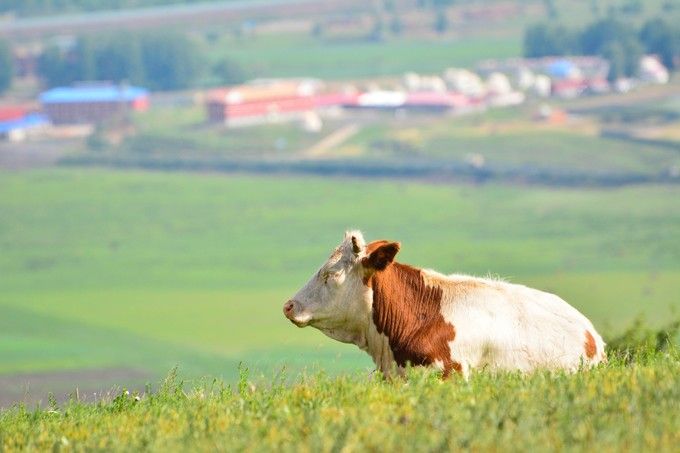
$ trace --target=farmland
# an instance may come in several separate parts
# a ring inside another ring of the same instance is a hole
[[[234,379],[238,362],[243,360],[256,372],[268,373],[284,364],[293,370],[322,368],[331,372],[367,369],[371,361],[356,349],[334,343],[311,329],[298,330],[289,324],[280,313],[282,303],[303,283],[339,241],[345,228],[362,227],[368,238],[387,237],[403,241],[402,261],[450,272],[489,273],[558,293],[587,314],[603,332],[617,332],[639,314],[646,314],[651,323],[661,323],[678,303],[680,268],[678,186],[650,186],[613,189],[550,189],[497,186],[457,186],[385,181],[374,182],[292,177],[271,178],[236,175],[153,173],[100,170],[54,169],[2,175],[0,182],[0,309],[0,372],[4,374],[115,367],[145,370],[149,376],[160,376],[177,363],[188,377],[209,374]]]

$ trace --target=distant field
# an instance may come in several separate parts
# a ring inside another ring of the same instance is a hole
[[[370,360],[354,348],[337,344],[311,329],[296,329],[281,316],[281,304],[308,278],[350,226],[362,228],[369,239],[385,237],[403,241],[402,261],[450,272],[489,273],[558,293],[590,316],[604,333],[619,330],[641,312],[654,324],[664,320],[672,307],[678,308],[680,288],[680,187],[652,186],[605,190],[564,190],[495,186],[454,186],[382,181],[374,182],[337,179],[153,173],[94,170],[47,170],[1,175],[0,192],[0,374],[86,368],[127,367],[161,375],[177,363],[189,376],[209,373],[233,379],[239,360],[264,373],[285,364],[294,373],[304,367],[349,371],[370,367]]]
[[[176,156],[207,158],[213,157],[254,158],[265,156],[284,156],[307,149],[324,135],[305,132],[300,125],[282,124],[264,125],[245,128],[228,129],[222,126],[208,123],[206,114],[203,106],[177,108],[154,108],[147,112],[136,114],[134,118],[138,133],[124,141],[121,149],[137,154],[163,157]],[[338,126],[330,125],[324,129],[325,134]]]
[[[680,165],[680,155],[677,149],[605,138],[599,135],[600,123],[576,120],[572,123],[553,126],[529,120],[531,105],[477,115],[473,117],[412,119],[398,122],[378,124],[366,127],[344,146],[363,156],[435,158],[463,162],[472,155],[483,156],[485,165],[491,168],[526,168],[597,175],[608,173],[655,175],[670,171],[671,167]],[[509,115],[509,118],[493,118],[500,115]]]
[[[555,175],[570,175],[581,180],[613,175],[632,180],[662,178],[680,165],[680,142],[674,142],[670,132],[680,124],[676,119],[679,114],[673,95],[666,102],[653,104],[649,103],[617,109],[612,106],[595,111],[586,117],[575,116],[567,123],[554,125],[533,121],[532,116],[538,108],[533,102],[520,107],[493,109],[483,113],[456,117],[414,114],[398,119],[388,113],[371,115],[348,111],[339,118],[325,119],[323,129],[317,133],[305,132],[300,124],[261,125],[253,128],[229,129],[207,124],[203,108],[156,108],[134,117],[138,134],[127,139],[119,149],[108,153],[96,152],[79,157],[87,162],[102,160],[112,163],[130,162],[135,166],[140,159],[152,159],[158,166],[180,159],[218,169],[223,162],[237,163],[242,159],[265,158],[284,161],[306,160],[305,151],[330,134],[348,124],[356,125],[358,132],[347,141],[326,150],[321,157],[326,165],[341,165],[348,160],[355,166],[367,161],[383,166],[398,165],[408,168],[410,162],[437,167],[441,163],[459,166],[462,171],[468,170],[471,159],[482,157],[484,169],[499,175],[514,171],[529,175],[539,172]],[[656,128],[660,137],[669,136],[664,145],[603,137],[599,131],[614,121],[616,126],[625,131],[635,131],[628,117],[640,118],[636,127],[643,131]],[[544,182],[550,184],[556,181],[547,176]]]
[[[210,59],[216,61],[226,57],[242,65],[249,74],[255,77],[315,77],[331,79],[347,79],[361,77],[401,74],[408,71],[427,73],[440,72],[449,67],[471,67],[481,59],[515,57],[521,55],[521,36],[473,36],[456,39],[390,38],[380,42],[374,42],[365,40],[326,42],[307,35],[269,35],[241,38],[226,35],[210,48]]]

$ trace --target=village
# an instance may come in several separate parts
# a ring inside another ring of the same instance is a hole
[[[669,83],[669,72],[655,55],[645,55],[640,59],[638,77],[608,81],[609,63],[600,57],[563,57],[523,58],[481,61],[474,71],[462,68],[448,68],[440,74],[405,73],[400,77],[386,77],[353,81],[337,81],[312,78],[254,79],[243,84],[180,94],[192,103],[203,105],[206,122],[230,128],[295,121],[310,133],[320,130],[324,118],[336,116],[342,112],[374,112],[379,115],[402,115],[408,113],[434,115],[460,115],[522,104],[529,98],[546,100],[543,109],[536,114],[540,116],[560,116],[559,110],[549,109],[549,101],[599,95],[612,92],[624,94],[645,85]],[[0,106],[0,138],[12,142],[31,140],[83,137],[92,133],[97,126],[136,112],[144,112],[153,106],[156,95],[145,88],[101,81],[84,81],[68,86],[58,87],[42,92],[33,103]]]

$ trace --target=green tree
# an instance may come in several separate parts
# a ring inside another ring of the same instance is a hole
[[[610,82],[612,82],[620,78],[625,76],[626,68],[626,59],[624,47],[619,42],[612,41],[603,46],[602,53],[603,58],[607,59],[610,65],[609,72],[607,77]]]
[[[78,80],[82,80],[80,66],[77,51],[71,50],[66,51],[56,46],[50,46],[39,56],[37,64],[37,72],[45,84],[49,87],[53,87],[63,85],[68,85]]]
[[[404,27],[403,23],[399,16],[395,14],[392,18],[389,25],[391,33],[395,35],[401,35],[403,31]]]
[[[81,80],[97,80],[96,45],[96,40],[90,37],[85,37],[80,39],[79,38],[76,48],[76,52],[78,60],[78,70]]]
[[[543,23],[530,26],[525,30],[523,46],[525,56],[530,58],[548,56],[557,56],[578,53],[575,34],[569,30],[562,26]]]
[[[640,40],[645,49],[648,53],[658,54],[661,58],[664,65],[671,69],[677,69],[679,65],[680,55],[680,26],[675,26],[663,19],[658,18],[647,21],[643,26],[640,32]]]
[[[94,59],[96,67],[96,79],[112,81],[118,83],[125,81],[136,84],[141,84],[145,83],[145,70],[142,58],[142,51],[139,36],[134,34],[125,34],[121,35],[110,35],[103,38],[98,41],[95,46],[95,55]],[[84,55],[80,54],[79,58],[84,61]]]
[[[217,63],[213,68],[213,72],[219,79],[222,84],[238,84],[243,82],[247,79],[247,75],[241,66],[229,59],[225,58]]]
[[[638,38],[638,34],[632,26],[612,18],[608,18],[594,23],[587,27],[582,34],[580,40],[582,52],[588,55],[599,55],[605,58],[615,58],[615,61],[610,61],[610,73],[608,77],[612,80],[623,75],[632,76],[637,73],[639,61],[643,53],[643,49]]]
[[[166,33],[144,35],[141,45],[143,63],[147,86],[151,89],[160,90],[169,90],[189,87],[196,81],[201,72],[203,57],[198,47],[188,38],[181,33]]]
[[[434,29],[436,33],[440,34],[444,34],[448,30],[449,26],[449,22],[448,18],[444,9],[438,9],[436,13],[434,25]]]
[[[373,26],[371,30],[368,35],[368,40],[373,41],[382,41],[384,37],[385,27],[382,19],[378,14],[374,18]]]
[[[636,39],[636,30],[631,26],[616,19],[608,18],[596,22],[588,26],[581,35],[580,42],[582,52],[589,55],[598,55],[609,42]]]
[[[543,0],[544,6],[549,18],[553,19],[557,19],[559,16],[559,12],[555,4],[555,0]]]
[[[13,58],[11,50],[8,44],[4,41],[0,39],[0,94],[6,91],[11,85],[14,72]]]

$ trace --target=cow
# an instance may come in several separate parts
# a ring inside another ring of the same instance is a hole
[[[401,247],[399,242],[380,240],[366,244],[361,231],[349,231],[328,259],[306,284],[283,307],[284,316],[298,327],[312,326],[335,340],[356,345],[371,356],[377,367],[385,376],[403,375],[408,366],[426,366],[439,370],[445,379],[455,372],[467,379],[471,370],[512,371],[529,372],[540,369],[574,371],[589,367],[606,360],[604,341],[584,315],[556,295],[505,281],[457,274],[447,275],[397,262],[395,258]]]

